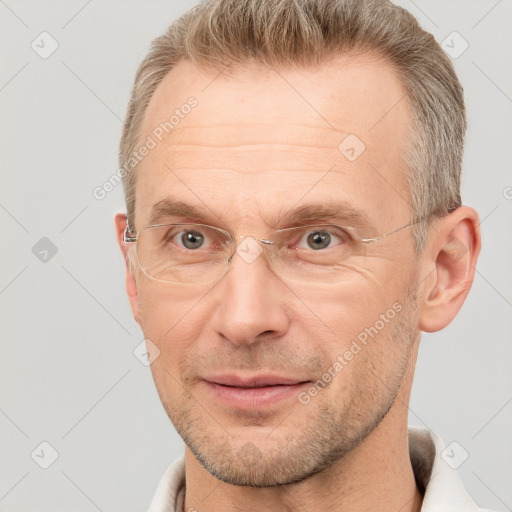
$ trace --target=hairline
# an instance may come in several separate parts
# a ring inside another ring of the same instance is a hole
[[[151,101],[161,85],[175,68],[182,62],[190,62],[197,66],[198,70],[217,75],[224,74],[231,78],[237,78],[244,72],[257,72],[263,69],[269,69],[280,71],[288,69],[311,70],[327,65],[331,65],[338,57],[369,56],[384,63],[392,72],[396,76],[403,95],[399,102],[406,101],[408,106],[407,144],[401,158],[403,165],[401,169],[401,179],[404,178],[410,194],[412,190],[412,186],[408,178],[412,166],[411,161],[415,158],[413,145],[421,127],[417,121],[415,109],[411,101],[410,93],[399,69],[385,53],[378,48],[363,48],[354,47],[328,51],[317,64],[309,63],[302,64],[294,62],[284,63],[274,66],[262,60],[250,58],[243,62],[226,62],[226,67],[220,70],[213,64],[196,62],[187,56],[182,57],[175,61],[158,83],[149,98],[143,110],[143,114],[137,128],[135,147],[140,147],[145,134],[142,130]],[[128,220],[135,224],[135,193],[137,182],[137,170],[140,164],[136,164],[131,171],[132,201],[133,211],[128,211]],[[421,215],[419,211],[415,213],[413,205],[409,203],[413,220]],[[383,117],[387,116],[387,111]],[[369,131],[375,127],[373,125]]]

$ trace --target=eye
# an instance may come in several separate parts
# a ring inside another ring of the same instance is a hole
[[[333,225],[332,229],[326,229],[326,228],[310,230],[304,232],[296,246],[299,249],[308,249],[316,251],[330,248],[336,246],[345,244],[349,242],[349,235],[340,228],[335,228]]]
[[[173,241],[178,245],[187,249],[192,250],[201,248],[205,243],[206,238],[204,234],[198,231],[194,230],[188,230],[186,231],[182,231],[173,237]]]
[[[330,233],[323,231],[317,231],[307,234],[307,244],[311,249],[315,250],[324,249],[330,245],[332,238]]]

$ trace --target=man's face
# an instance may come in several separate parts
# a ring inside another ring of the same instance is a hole
[[[327,467],[349,452],[376,427],[393,404],[411,362],[412,347],[418,334],[414,292],[418,270],[410,227],[367,246],[364,254],[353,255],[336,267],[336,277],[329,282],[288,279],[274,272],[264,253],[250,263],[235,252],[227,273],[212,284],[169,284],[151,280],[139,271],[134,272],[138,297],[131,305],[146,337],[159,348],[160,354],[151,367],[159,394],[168,415],[192,452],[210,473],[232,484],[262,486],[295,482]],[[154,206],[165,200],[187,203],[203,213],[196,217],[163,216],[161,223],[197,222],[225,229],[238,238],[245,234],[266,239],[271,229],[291,227],[279,220],[295,208],[336,203],[365,216],[371,225],[359,229],[361,236],[380,236],[408,223],[411,218],[410,195],[402,158],[406,150],[410,112],[398,79],[388,64],[370,56],[343,56],[317,69],[277,71],[259,68],[230,77],[200,69],[183,61],[163,80],[152,98],[144,119],[141,142],[178,108],[180,120],[140,164],[137,170],[135,230],[139,231],[149,224]],[[347,218],[305,219],[302,224],[347,224]],[[186,116],[180,108],[193,95],[198,103]]]

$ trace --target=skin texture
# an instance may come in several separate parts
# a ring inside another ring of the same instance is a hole
[[[164,408],[186,443],[186,510],[272,510],[419,511],[423,499],[415,483],[408,453],[407,409],[421,331],[436,331],[446,326],[460,310],[471,285],[480,243],[477,212],[465,206],[433,223],[422,257],[416,257],[410,226],[368,247],[364,256],[355,256],[338,267],[339,277],[335,282],[318,284],[287,280],[274,273],[263,254],[250,264],[235,254],[224,277],[212,285],[165,284],[150,279],[128,263],[132,246],[121,242],[126,220],[121,213],[115,218],[118,241],[126,260],[126,286],[133,314],[145,334],[161,351],[150,367]],[[401,85],[390,64],[372,55],[342,55],[318,68],[290,69],[250,68],[230,76],[182,61],[165,78],[153,96],[145,116],[141,140],[193,95],[199,103],[137,166],[135,232],[148,225],[152,206],[165,199],[180,200],[201,209],[202,218],[180,217],[173,222],[200,222],[221,227],[236,235],[267,237],[272,226],[280,229],[279,216],[296,207],[343,200],[370,217],[373,235],[387,233],[411,222],[410,196],[402,156],[406,149],[410,112]],[[267,373],[315,383],[351,345],[358,336],[393,308],[400,309],[339,372],[306,404],[300,403],[296,393],[269,406],[233,407],[221,401],[203,379],[217,373],[249,378]],[[348,160],[337,148],[348,134],[356,134],[367,148],[355,161]]]

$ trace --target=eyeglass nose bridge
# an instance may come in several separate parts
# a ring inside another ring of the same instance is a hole
[[[240,248],[241,244],[242,244],[247,240],[253,240],[257,242],[265,247],[271,245],[275,245],[275,242],[270,240],[264,239],[251,235],[240,235],[237,240],[233,238],[233,248],[228,258],[226,258],[226,262],[228,265],[231,261],[235,253],[238,253],[244,261],[252,263],[259,255],[259,253],[254,258],[254,251],[252,255],[248,254],[244,257],[244,253],[249,253],[251,252],[250,248],[246,245],[246,250]],[[266,251],[259,251],[264,252]]]

